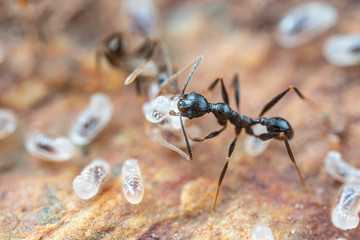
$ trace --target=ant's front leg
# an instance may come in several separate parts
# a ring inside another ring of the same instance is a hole
[[[202,142],[208,139],[209,139],[213,138],[217,136],[226,129],[227,125],[227,122],[223,123],[225,124],[219,124],[223,126],[221,129],[211,132],[206,136],[202,138],[191,138],[192,141],[198,142]]]

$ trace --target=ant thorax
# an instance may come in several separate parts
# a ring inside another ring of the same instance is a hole
[[[154,99],[147,102],[143,105],[143,111],[146,119],[150,122],[159,125],[162,129],[171,130],[181,130],[181,125],[179,117],[170,115],[170,111],[177,111],[177,103],[179,100],[179,96],[159,96]]]
[[[90,143],[106,126],[110,120],[112,116],[113,107],[110,99],[106,95],[99,93],[92,95],[89,106],[80,114],[78,118],[75,122],[70,132],[70,139],[77,145],[86,145]]]
[[[76,150],[74,146],[69,139],[63,137],[51,138],[45,134],[39,133],[33,133],[29,135],[26,140],[25,145],[27,150],[32,156],[40,158],[44,160],[52,161],[57,162],[67,161],[73,158],[76,154]]]
[[[79,175],[73,180],[73,189],[75,193],[79,198],[83,200],[87,200],[92,198],[96,196],[102,189],[104,185],[110,176],[110,165],[106,161],[99,159],[93,161],[83,169]]]
[[[3,139],[15,132],[17,125],[17,121],[15,116],[13,112],[9,110],[1,109],[0,110],[0,139]]]
[[[327,39],[323,49],[323,54],[327,61],[332,64],[337,66],[344,67],[352,66],[360,64],[360,34],[350,34],[346,35],[336,35]]]
[[[309,3],[305,3],[294,8],[290,10],[286,16],[282,18],[278,25],[277,34],[277,39],[279,44],[284,47],[288,48],[292,48],[306,43],[310,41],[335,25],[337,20],[337,12],[334,6],[324,2],[313,2]]]

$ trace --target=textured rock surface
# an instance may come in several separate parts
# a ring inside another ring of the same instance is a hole
[[[303,1],[289,1],[285,4],[275,1],[232,1],[224,3],[209,4],[205,1],[159,1],[161,29],[175,63],[179,66],[187,65],[197,54],[203,54],[205,58],[190,89],[203,91],[214,78],[222,76],[229,87],[233,72],[240,72],[242,94],[242,113],[255,117],[270,98],[291,84],[298,86],[305,94],[318,103],[321,112],[290,95],[268,114],[275,116],[283,116],[291,122],[296,133],[291,143],[299,165],[306,177],[309,192],[303,190],[282,144],[274,141],[261,156],[254,158],[246,156],[243,149],[243,138],[239,141],[226,176],[217,210],[213,213],[210,208],[218,175],[224,162],[228,144],[234,131],[228,130],[218,138],[194,146],[194,162],[186,161],[149,140],[145,134],[145,121],[142,111],[143,97],[137,97],[132,87],[124,88],[121,84],[128,73],[104,69],[105,81],[100,81],[93,67],[93,54],[96,42],[114,29],[121,29],[123,15],[116,8],[115,1],[79,1],[66,0],[64,4],[56,4],[51,1],[30,1],[31,10],[38,14],[34,21],[41,29],[47,40],[46,44],[34,44],[32,38],[21,39],[21,32],[30,27],[23,23],[25,11],[11,5],[15,1],[5,1],[0,9],[0,46],[5,49],[5,58],[0,64],[0,105],[16,109],[19,120],[19,129],[10,137],[0,141],[0,239],[84,240],[137,239],[250,239],[252,229],[260,222],[270,227],[275,239],[292,239],[326,240],[339,238],[360,239],[360,229],[343,232],[331,225],[330,214],[340,185],[325,173],[323,160],[330,147],[324,112],[333,122],[360,118],[360,110],[356,105],[360,88],[360,70],[354,68],[340,69],[328,64],[320,53],[325,39],[317,39],[304,46],[290,50],[277,47],[273,35],[277,22],[292,5]],[[27,154],[23,145],[25,134],[34,129],[56,135],[68,135],[71,123],[87,104],[90,96],[97,91],[106,91],[114,103],[114,115],[109,125],[83,153],[71,162],[55,164],[45,164]],[[86,202],[79,200],[72,191],[71,181],[93,158],[104,158],[111,164],[115,177],[98,197]],[[141,205],[132,206],[121,195],[120,174],[122,161],[131,158],[138,158],[146,191]],[[339,9],[339,22],[332,32],[359,32],[360,4],[355,1],[334,1],[334,5]],[[342,154],[352,166],[359,167],[360,127],[355,122],[347,128],[347,139],[341,147]],[[192,121],[206,132],[218,127],[212,117]],[[11,57],[27,42],[37,50],[27,50],[26,56]],[[220,100],[220,93],[206,95],[213,101]],[[46,9],[56,9],[49,18]]]

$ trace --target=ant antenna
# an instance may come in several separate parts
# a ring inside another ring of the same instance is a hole
[[[181,95],[183,96],[185,93],[186,89],[188,85],[192,79],[193,75],[197,69],[199,65],[202,61],[203,60],[203,56],[200,56],[196,58],[194,63],[192,65],[192,69],[187,78],[187,80],[182,91]]]

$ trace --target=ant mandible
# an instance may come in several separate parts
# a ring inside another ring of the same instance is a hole
[[[185,93],[187,87],[192,79],[194,73],[202,60],[202,57],[198,57],[196,61],[192,66],[192,70],[188,76],[177,105],[179,112],[171,112],[170,114],[179,116],[189,156],[192,160],[192,152],[182,119],[183,117],[191,119],[201,117],[209,113],[213,114],[221,128],[208,134],[208,135],[202,138],[191,139],[200,142],[217,136],[226,129],[228,122],[235,127],[235,137],[231,142],[229,146],[226,162],[222,170],[218,181],[216,193],[213,205],[213,209],[215,209],[221,185],[228,168],[229,162],[236,145],[239,136],[243,129],[248,134],[256,137],[263,141],[274,139],[283,141],[289,156],[296,169],[298,175],[303,186],[305,186],[303,175],[298,167],[291,149],[289,142],[294,136],[294,131],[290,124],[286,119],[279,117],[264,117],[264,114],[267,112],[286,95],[289,91],[293,90],[301,99],[305,99],[304,95],[295,87],[291,86],[273,98],[265,105],[257,118],[252,118],[240,113],[240,87],[238,75],[236,73],[233,79],[233,84],[235,87],[235,97],[237,112],[230,107],[228,94],[222,78],[218,78],[209,86],[209,90],[214,89],[220,82],[223,102],[215,103],[211,103],[202,95],[196,92]],[[258,124],[264,127],[265,131],[260,134],[255,134],[252,127]]]

